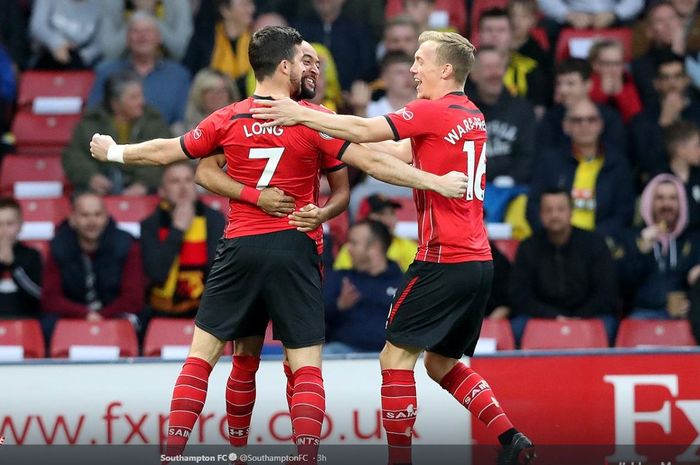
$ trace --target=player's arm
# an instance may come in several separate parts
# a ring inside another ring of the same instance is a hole
[[[180,160],[184,160],[188,158],[182,148],[179,138],[160,139],[155,139],[135,144],[117,144],[110,135],[102,135],[97,133],[94,134],[90,143],[90,150],[93,157],[100,161],[107,161],[127,164],[146,165],[166,165]]]
[[[465,197],[467,185],[467,176],[463,173],[453,171],[441,176],[419,170],[393,157],[380,153],[374,152],[363,146],[350,143],[341,155],[342,161],[366,172],[375,178],[388,183],[417,189],[434,191],[446,197],[453,198]]]
[[[302,124],[315,130],[323,132],[333,137],[358,143],[365,142],[376,142],[394,139],[394,132],[385,117],[365,118],[349,115],[340,115],[317,111],[311,108],[302,106],[288,98],[280,100],[255,100],[255,104],[260,106],[251,110],[255,118],[271,120],[262,125],[265,127],[282,125],[287,126]]]
[[[367,143],[362,144],[371,150],[388,154],[406,163],[412,163],[413,157],[412,149],[410,139],[403,139],[398,141],[387,141]]]
[[[229,176],[223,169],[226,163],[225,154],[217,154],[200,160],[196,169],[195,180],[197,184],[212,192],[228,198],[247,202],[258,207],[272,216],[283,217],[294,211],[295,204],[293,198],[288,196],[278,188],[270,187],[260,190],[246,186]]]
[[[289,215],[290,224],[296,226],[299,231],[306,232],[313,231],[323,223],[337,216],[345,210],[349,204],[350,194],[349,182],[346,168],[344,165],[339,169],[334,170],[327,173],[327,178],[330,186],[331,194],[324,206],[321,207],[311,204],[305,206],[299,210]]]

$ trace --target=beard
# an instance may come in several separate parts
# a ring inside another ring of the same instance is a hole
[[[302,75],[299,94],[296,96],[295,100],[309,100],[314,98],[316,94],[316,90],[315,81],[313,87],[310,87],[305,84],[306,80],[309,76]]]

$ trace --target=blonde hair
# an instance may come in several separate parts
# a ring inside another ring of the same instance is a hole
[[[460,83],[464,83],[473,66],[475,59],[474,55],[476,48],[470,41],[458,33],[452,32],[426,31],[419,36],[419,43],[422,44],[428,41],[434,41],[437,45],[436,53],[438,61],[442,64],[448,64],[452,65],[454,72],[454,79]]]
[[[591,64],[598,59],[599,54],[603,49],[610,48],[617,48],[621,51],[624,57],[624,45],[618,40],[609,38],[605,38],[597,41],[592,45],[589,51],[588,59]]]
[[[222,80],[229,96],[229,104],[240,100],[240,93],[228,76],[218,71],[208,68],[206,68],[199,71],[195,76],[191,86],[185,113],[185,123],[188,129],[192,129],[208,115],[203,107],[203,96],[206,91],[218,86]]]

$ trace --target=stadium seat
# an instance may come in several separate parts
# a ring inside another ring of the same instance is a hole
[[[21,346],[23,349],[23,354],[24,358],[43,358],[45,355],[45,345],[44,340],[39,322],[33,319],[27,319],[23,320],[0,320],[0,347],[5,346]]]
[[[548,319],[530,319],[526,325],[521,344],[521,349],[569,349],[592,348],[608,348],[607,336],[602,321],[595,319],[560,321]]]
[[[692,334],[688,320],[640,320],[628,318],[622,321],[619,328],[615,345],[617,347],[661,346],[696,346],[697,344]]]
[[[479,20],[484,11],[493,8],[506,8],[507,4],[507,0],[474,0],[471,9],[470,32],[469,30],[470,41],[476,46],[478,46],[478,28]]]
[[[3,195],[10,195],[16,198],[54,197],[62,197],[64,188],[67,182],[63,169],[60,155],[42,156],[14,155],[6,155],[2,160],[2,165],[0,169],[0,189]]]
[[[459,30],[460,33],[464,33],[467,22],[467,12],[465,2],[450,0],[436,0],[435,5],[435,10],[448,12],[449,18],[449,24],[455,25]],[[404,12],[404,0],[388,0],[386,3],[385,12],[385,16],[387,19],[400,14]]]
[[[80,119],[81,115],[36,115],[26,111],[20,111],[15,116],[12,126],[12,131],[15,137],[16,151],[21,154],[35,154],[60,153],[69,142],[74,128]]]
[[[512,263],[514,262],[520,242],[516,239],[499,239],[493,241],[494,244],[503,255]]]
[[[229,199],[225,198],[225,197],[213,194],[206,195],[200,196],[200,200],[205,204],[211,208],[219,211],[226,217],[228,216],[229,206]]]
[[[107,210],[112,217],[117,222],[119,227],[129,232],[136,237],[140,237],[140,222],[153,213],[159,202],[158,196],[106,196],[104,199]]]
[[[143,352],[143,356],[160,356],[164,346],[190,346],[194,329],[194,323],[193,319],[179,318],[154,318],[149,323],[144,341]]]
[[[20,76],[17,104],[21,107],[31,105],[34,100],[38,97],[80,97],[84,103],[87,99],[95,78],[93,71],[25,71]]]
[[[515,342],[514,337],[509,320],[503,319],[493,320],[487,318],[483,320],[480,336],[480,338],[490,338],[496,340],[496,350],[515,350]]]
[[[115,346],[119,348],[119,356],[124,357],[133,357],[138,356],[138,345],[135,331],[130,322],[125,319],[104,320],[99,322],[90,322],[83,320],[61,319],[56,324],[52,338],[50,352],[52,358],[68,358],[71,346]]]
[[[633,34],[630,28],[621,27],[596,30],[581,30],[570,28],[566,28],[562,30],[557,41],[555,52],[555,60],[558,62],[570,56],[576,56],[577,52],[581,52],[585,51],[585,57],[579,56],[578,57],[587,59],[587,51],[593,41],[604,38],[618,40],[623,45],[625,62],[629,62],[632,58],[632,42]],[[572,44],[575,48],[580,49],[572,53]]]
[[[68,200],[62,196],[58,198],[40,199],[18,199],[22,210],[24,223],[20,232],[19,239],[25,241],[39,240],[44,241],[49,240],[53,238],[55,225],[65,220],[70,211],[70,206]]]
[[[284,349],[281,341],[273,339],[272,328],[272,323],[270,322],[267,327],[265,335],[263,348],[261,354],[264,355],[279,355],[283,353]]]

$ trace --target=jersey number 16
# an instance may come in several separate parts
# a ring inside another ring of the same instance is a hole
[[[468,140],[464,142],[463,150],[467,155],[467,169],[466,174],[468,178],[468,181],[465,200],[473,200],[475,196],[477,200],[484,201],[484,190],[482,187],[482,180],[486,172],[486,143],[482,144],[481,151],[475,173],[476,144],[474,140]]]

